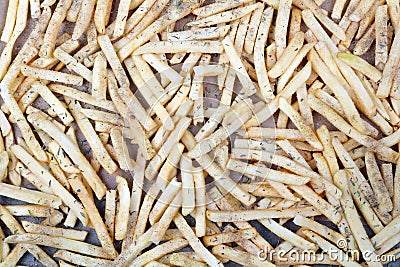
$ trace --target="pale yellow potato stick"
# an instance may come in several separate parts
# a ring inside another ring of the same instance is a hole
[[[187,223],[183,216],[179,214],[177,214],[177,215],[174,219],[174,221],[177,227],[181,232],[188,242],[189,244],[192,248],[205,262],[211,266],[223,266],[223,264],[208,250],[204,247],[200,241],[196,236],[193,231]]]
[[[155,69],[159,72],[164,74],[171,82],[177,82],[182,80],[183,78],[179,73],[172,68],[165,62],[162,61],[157,55],[153,54],[149,53],[151,54],[143,54],[142,57],[145,60]]]
[[[51,141],[51,142],[47,144],[49,151],[53,154],[59,165],[63,170],[64,171],[70,173],[78,173],[81,171],[77,168],[76,168],[69,158],[65,153],[64,149],[56,142],[55,141]]]
[[[185,155],[181,156],[180,165],[182,184],[182,215],[186,216],[187,215],[193,212],[193,209],[194,211],[196,205],[195,200],[195,191],[193,175],[193,171],[192,160]]]
[[[245,174],[258,176],[258,177],[270,180],[287,184],[302,185],[308,182],[309,180],[308,178],[278,171],[262,166],[250,165],[244,162],[230,159],[227,165],[228,169],[241,172]]]
[[[17,235],[12,235],[5,239],[5,242],[10,243],[24,243],[38,245],[42,245],[54,247],[62,249],[66,249],[97,257],[104,258],[111,258],[104,250],[103,248],[80,241],[73,240],[61,237],[55,237],[46,235],[36,234],[21,234]]]
[[[33,113],[28,116],[28,119],[32,124],[46,132],[50,136],[60,145],[75,163],[82,172],[83,175],[89,184],[92,188],[98,198],[101,199],[105,194],[106,188],[102,181],[96,173],[92,168],[90,164],[80,151],[78,145],[60,130],[54,126],[55,125],[48,121],[44,117],[37,113]]]
[[[44,168],[27,152],[21,147],[17,145],[11,147],[12,152],[15,154],[18,159],[22,161],[25,165],[29,167],[32,173],[36,175],[44,184],[48,184],[51,189],[55,194],[61,198],[63,202],[71,208],[84,225],[87,225],[88,219],[85,211],[81,203],[77,202],[75,198],[66,190],[54,176]]]
[[[78,15],[82,5],[82,1],[78,0],[72,0],[72,2],[69,9],[68,8],[66,16],[66,20],[70,22],[76,22]]]
[[[60,48],[56,48],[54,52],[54,57],[58,58],[61,62],[65,64],[68,69],[73,71],[77,73],[89,82],[92,83],[92,76],[93,76],[92,72],[72,56]]]
[[[331,17],[335,20],[340,20],[342,16],[343,9],[344,9],[346,5],[346,1],[344,0],[337,0],[339,1],[335,1],[332,11]]]
[[[366,61],[360,57],[357,56],[350,53],[338,53],[337,56],[339,59],[343,61],[350,66],[359,71],[369,78],[375,82],[377,82],[382,78],[382,74],[379,70],[372,66]]]
[[[50,216],[53,209],[49,209],[48,207],[40,205],[24,204],[25,205],[19,204],[17,205],[4,205],[5,208],[9,211],[11,215],[16,216],[26,216],[39,217],[41,218]]]
[[[359,56],[365,54],[370,48],[372,44],[375,40],[375,24],[373,23],[364,35],[359,39],[354,48],[353,51],[354,54]]]
[[[132,0],[122,0],[121,2],[120,0],[118,7],[117,16],[115,20],[115,24],[114,29],[113,38],[117,38],[121,36],[124,32],[127,18],[131,1]]]
[[[250,120],[245,123],[246,128],[253,126],[258,126],[272,116],[278,109],[278,101],[279,97],[287,98],[294,94],[298,87],[304,83],[307,80],[311,73],[311,64],[310,62],[299,72],[295,76],[283,90],[264,108],[255,114]]]
[[[86,237],[87,233],[86,231],[75,230],[71,229],[66,229],[49,226],[46,226],[29,222],[27,221],[21,221],[22,225],[27,233],[45,234],[47,235],[60,237],[64,237],[70,239],[82,241],[84,241]]]
[[[107,80],[107,71],[106,73],[107,62],[103,54],[104,53],[97,53],[94,60],[93,75],[92,95],[99,99],[106,99],[106,91],[107,87],[106,86],[103,82]]]
[[[91,21],[95,6],[97,1],[95,0],[83,0],[81,4],[81,6],[79,12],[74,28],[72,36],[73,41],[74,40],[78,40],[87,29]]]
[[[387,25],[389,17],[388,16],[388,8],[386,4],[381,6],[377,7],[375,15],[375,34],[376,38],[375,55],[375,65],[379,70],[383,70],[388,58],[389,47],[388,42],[388,29]]]
[[[356,8],[352,13],[349,18],[350,18],[350,20],[358,22],[359,21],[360,21],[371,7],[373,5],[374,1],[370,0],[361,0]]]
[[[398,24],[395,22],[398,22],[400,19],[400,4],[398,1],[392,0],[387,0],[386,2],[388,6],[388,9],[390,17],[391,22],[395,29],[396,34],[398,31]]]
[[[358,186],[356,182],[354,181],[352,177],[351,176],[349,183],[349,188],[356,205],[359,209],[365,220],[369,226],[375,234],[379,233],[384,227],[379,218],[375,213],[375,212],[365,197],[364,193],[360,191]]]
[[[115,224],[116,204],[116,199],[117,191],[115,190],[107,190],[106,194],[105,213],[104,218],[105,216],[105,225],[107,228],[110,235],[111,239],[114,239],[115,228]]]
[[[258,31],[262,16],[264,7],[264,5],[260,6],[260,7],[253,11],[250,22],[249,21],[249,26],[244,42],[244,51],[252,55],[254,46],[256,40],[257,32]]]
[[[392,84],[397,70],[396,65],[398,64],[400,57],[400,36],[398,33],[394,38],[390,50],[388,59],[383,70],[382,78],[377,91],[376,92],[377,97],[381,98],[385,98],[389,96],[389,95],[395,98],[400,98],[399,96],[400,92],[398,91],[391,90]]]
[[[160,244],[159,243],[162,239],[164,234],[168,228],[172,221],[174,217],[178,215],[180,207],[181,207],[182,199],[182,195],[181,191],[177,193],[172,201],[164,212],[159,221],[154,225],[154,229],[153,233],[151,237],[151,241],[156,244]]]
[[[141,33],[135,38],[130,40],[118,51],[118,55],[121,60],[125,59],[130,55],[139,47],[149,40],[154,36],[156,32],[161,31],[167,27],[172,23],[189,14],[193,10],[199,6],[200,6],[200,2],[191,3],[193,2],[183,2],[178,8],[175,4],[170,6],[165,14],[156,20],[150,25]],[[178,13],[177,10],[179,7],[180,11]]]
[[[332,109],[325,104],[314,96],[313,95],[309,95],[308,99],[310,107],[317,112],[321,114],[326,118],[339,129],[350,137],[354,139],[359,142],[359,143],[368,147],[373,151],[377,153],[378,157],[384,160],[394,163],[398,157],[398,153],[397,153],[388,147],[368,136],[362,134],[355,129],[350,125]]]
[[[82,85],[83,81],[82,77],[75,75],[61,72],[44,69],[37,68],[24,65],[21,69],[22,74],[26,76],[33,77],[37,78],[38,79],[48,80],[56,82],[60,82],[68,84],[75,85],[79,86]]]
[[[102,246],[103,256],[98,256],[99,257],[104,258],[104,256],[109,257],[114,258],[118,255],[113,245],[112,239],[110,237],[107,229],[97,209],[93,200],[90,196],[89,192],[81,180],[81,176],[73,175],[68,178],[70,183],[73,190],[78,196],[86,210],[89,218],[96,232],[98,238]],[[73,251],[73,249],[67,249]]]
[[[279,77],[278,81],[277,90],[280,93],[289,81],[290,79],[295,73],[296,68],[298,67],[308,52],[312,49],[315,44],[316,43],[308,43],[310,44],[305,44],[296,55],[291,62],[285,69],[283,74]]]
[[[233,196],[243,203],[247,205],[251,205],[257,199],[249,193],[243,191],[240,187],[238,187],[235,183],[229,176],[225,174],[224,170],[218,166],[215,162],[212,161],[211,157],[205,154],[195,160],[214,178],[216,184],[222,187],[226,190],[230,192]],[[196,142],[193,136],[190,132],[186,132],[182,137],[182,141],[188,149],[192,149],[196,146]]]
[[[220,23],[224,23],[239,19],[243,17],[252,12],[258,8],[262,8],[264,6],[260,3],[256,3],[256,4],[249,5],[242,7],[240,7],[227,11],[217,14],[208,16],[188,23],[185,25],[190,26],[201,27],[205,27],[218,24]]]
[[[393,197],[394,192],[393,185],[393,171],[392,164],[388,163],[383,163],[380,167],[381,173],[387,189],[389,193],[390,197]]]
[[[309,187],[305,185],[301,186],[290,185],[290,189],[291,188],[305,199],[319,211],[331,221],[336,224],[340,223],[341,218],[341,214],[336,210],[334,206],[330,205],[327,201],[323,199]]]
[[[63,124],[67,126],[72,122],[74,121],[74,119],[65,107],[63,103],[53,94],[47,86],[40,82],[35,82],[32,86],[40,95],[50,106],[57,114],[60,119],[63,123]]]
[[[274,33],[276,49],[276,56],[279,60],[279,58],[283,53],[283,52],[286,47],[287,39],[286,39],[289,22],[290,16],[290,12],[292,4],[292,0],[281,0],[283,1],[279,1],[278,11],[276,20]]]
[[[156,157],[152,159],[146,169],[145,174],[147,179],[153,179],[157,174],[157,172],[161,166],[163,162],[167,157],[175,144],[177,144],[190,124],[191,121],[192,120],[186,117],[182,117],[176,125],[174,130],[172,131],[167,139],[163,145],[159,150]]]
[[[268,78],[267,67],[265,63],[265,45],[267,41],[268,35],[268,31],[272,21],[273,13],[273,8],[267,8],[262,14],[260,25],[260,29],[257,33],[254,46],[254,65],[257,77],[259,87],[264,98],[268,99],[273,98],[273,89]]]
[[[67,10],[71,7],[72,0],[63,0],[59,1],[53,14],[50,20],[49,25],[44,36],[43,45],[40,50],[39,55],[45,58],[49,58],[53,56],[53,52],[55,48],[55,43],[57,38],[57,34],[62,23],[67,15]]]
[[[96,6],[94,14],[94,21],[97,31],[101,34],[105,34],[108,21],[112,6],[112,2],[107,0],[98,0],[96,4]]]
[[[307,123],[304,119],[285,99],[281,98],[279,102],[279,106],[281,110],[285,112],[285,113],[291,120],[296,126],[308,142],[314,147],[318,149],[322,150],[322,144],[321,144],[313,130]]]
[[[75,253],[65,250],[58,250],[57,252],[53,254],[53,257],[61,259],[72,263],[73,265],[67,264],[69,265],[63,265],[61,264],[61,260],[59,261],[60,265],[60,267],[67,267],[79,265],[80,266],[94,266],[103,267],[110,266],[112,265],[112,261],[99,258],[90,257]]]
[[[130,33],[132,30],[141,20],[152,7],[156,1],[157,0],[144,0],[146,1],[139,0],[141,1],[140,5],[132,14],[127,20],[125,28],[125,33]],[[135,2],[135,0],[134,0],[130,2],[132,3],[131,4]]]
[[[170,41],[181,41],[200,40],[204,40],[217,39],[225,37],[228,32],[230,28],[229,25],[225,25],[227,26],[218,26],[205,28],[193,29],[185,31],[169,32],[165,35],[167,35],[167,40]]]
[[[224,0],[222,1],[203,6],[198,8],[194,10],[193,11],[192,13],[199,17],[207,17],[226,10],[231,9],[244,4],[251,2],[251,0]]]
[[[1,40],[2,41],[7,43],[10,39],[12,36],[13,30],[16,25],[17,14],[19,1],[13,1],[9,3],[8,4],[4,27],[2,31]]]
[[[1,61],[0,68],[0,78],[4,77],[6,71],[11,62],[12,58],[12,53],[15,43],[20,35],[24,30],[27,24],[29,4],[28,0],[22,0],[18,1],[14,1],[18,3],[18,7],[16,15],[16,19],[14,22],[11,18],[9,22],[14,23],[15,21],[15,26],[12,31],[10,38],[1,54],[0,63]],[[8,22],[6,17],[6,24],[2,34],[6,34],[6,29]],[[13,6],[13,3],[9,3],[9,8]],[[33,10],[31,10],[32,15]]]
[[[365,160],[367,173],[369,178],[369,181],[377,199],[379,207],[382,211],[390,212],[393,208],[390,196],[383,179],[374,155],[372,152],[368,151],[365,155]]]
[[[299,32],[295,34],[295,35],[288,45],[284,50],[281,55],[278,59],[276,63],[271,69],[268,73],[268,75],[272,78],[276,78],[283,74],[292,61],[298,53],[300,49],[303,45],[304,39],[304,34],[303,32]]]
[[[379,261],[376,261],[377,257],[377,254],[375,254],[375,249],[371,241],[368,237],[361,220],[357,212],[353,201],[349,191],[348,182],[348,178],[347,174],[345,170],[339,170],[335,175],[335,179],[338,185],[343,193],[340,201],[343,207],[345,215],[349,224],[351,230],[356,240],[361,252],[367,251],[370,253],[370,257],[371,261],[367,262],[368,266],[383,266]]]
[[[116,179],[117,187],[119,199],[118,213],[116,213],[115,222],[115,239],[118,240],[123,240],[126,236],[128,228],[129,211],[130,203],[130,194],[128,184],[125,178],[117,174]]]
[[[16,186],[3,183],[0,183],[0,194],[3,196],[12,198],[26,202],[34,204],[47,206],[53,208],[58,208],[61,204],[61,200],[58,196],[24,188]]]
[[[359,267],[363,266],[361,265],[355,261],[347,254],[335,245],[327,241],[323,238],[313,232],[309,230],[304,230],[303,232],[308,238],[317,243],[320,248],[324,251],[333,251],[337,252],[337,260],[335,256],[335,260],[339,262],[342,266],[351,267]]]
[[[156,97],[146,83],[140,76],[140,74],[136,66],[135,66],[132,58],[128,58],[125,62],[125,64],[131,77],[135,77],[133,80],[139,91],[145,99],[149,105],[151,110],[153,110],[161,120],[164,127],[168,130],[173,130],[174,124],[167,110],[164,108],[159,99],[156,98]],[[137,99],[134,97],[133,95],[133,99]],[[130,104],[131,105],[134,103]]]
[[[205,246],[213,246],[226,243],[236,242],[241,241],[255,237],[255,236],[257,232],[255,228],[249,228],[247,229],[241,229],[236,231],[220,233],[212,235],[208,235],[203,237],[203,242]]]
[[[163,104],[165,104],[168,99],[168,93],[167,95],[164,89],[155,76],[149,65],[146,62],[141,56],[132,56],[132,58],[133,62],[140,74],[143,80],[148,86],[148,87],[151,91],[157,100]]]
[[[181,189],[181,183],[176,180],[174,177],[171,181],[160,196],[149,215],[149,222],[153,225],[159,220],[165,211],[167,207],[171,204],[175,197]]]
[[[304,137],[299,130],[293,129],[277,129],[273,128],[255,127],[248,127],[245,136],[247,138],[261,138],[284,139],[301,141],[305,141]]]
[[[357,110],[346,89],[345,89],[322,61],[315,51],[312,49],[309,54],[309,58],[313,64],[313,69],[334,92],[336,97],[337,97],[343,108],[347,118],[355,128],[359,129],[361,132],[365,132],[365,125],[360,116]]]

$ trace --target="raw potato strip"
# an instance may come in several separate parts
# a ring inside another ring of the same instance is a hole
[[[299,32],[295,34],[293,38],[288,45],[284,50],[273,67],[271,69],[268,74],[271,78],[276,78],[283,74],[287,68],[289,66],[300,50],[302,48],[304,40],[304,34],[303,32]]]
[[[380,167],[381,173],[387,189],[391,198],[394,194],[393,181],[393,171],[392,164],[388,163],[383,163]]]
[[[51,189],[55,194],[61,198],[64,203],[70,207],[81,221],[83,225],[87,225],[88,219],[85,211],[81,203],[77,202],[77,201],[54,177],[54,176],[43,167],[27,152],[21,147],[17,145],[11,146],[11,151],[15,154],[18,159],[22,161],[25,165],[29,167],[32,173],[36,175],[41,181],[44,184],[48,184]]]
[[[57,248],[61,249],[65,249],[78,252],[92,256],[103,258],[110,258],[105,252],[103,248],[93,245],[79,241],[69,239],[61,237],[57,237],[45,235],[37,234],[21,234],[17,235],[12,235],[5,239],[5,242],[10,243],[24,243],[31,244],[48,246]]]
[[[380,159],[395,163],[398,158],[398,153],[386,146],[372,138],[368,136],[364,135],[360,133],[350,125],[332,109],[314,96],[311,93],[308,97],[308,101],[311,108],[322,115],[336,127],[346,134],[350,137],[354,139],[361,144],[366,146],[375,152],[376,152]]]
[[[2,31],[1,40],[2,41],[7,43],[10,39],[12,37],[13,29],[14,29],[17,17],[18,5],[19,1],[15,0],[8,3],[7,14],[5,19],[5,23],[4,27]]]
[[[171,24],[189,14],[193,10],[199,6],[200,6],[200,2],[194,2],[196,3],[188,2],[183,2],[181,6],[171,5],[168,9],[165,14],[156,20],[150,25],[141,33],[135,38],[130,40],[118,51],[118,55],[121,61],[125,60],[128,56],[132,54],[136,49],[145,43],[153,37],[157,32],[161,31],[167,27]],[[181,9],[178,11],[177,9]]]
[[[343,193],[340,201],[343,207],[346,218],[349,224],[351,230],[362,253],[363,252],[368,251],[371,261],[367,262],[368,266],[383,266],[377,259],[377,254],[375,254],[375,250],[373,245],[371,241],[368,237],[361,220],[357,212],[350,194],[348,184],[348,179],[347,174],[345,170],[339,170],[335,175],[335,179]]]
[[[375,39],[375,24],[373,23],[361,39],[359,39],[354,48],[353,51],[354,54],[359,56],[365,54],[370,48]]]
[[[374,155],[372,152],[368,151],[365,155],[365,160],[368,177],[378,203],[379,209],[385,212],[389,212],[393,209],[390,196],[383,179]]]
[[[357,22],[361,20],[373,4],[375,2],[372,0],[361,0],[356,8],[352,13],[350,16],[350,20],[355,21]]]
[[[313,49],[309,54],[309,58],[313,64],[313,69],[322,79],[333,91],[338,100],[344,109],[347,118],[355,128],[359,129],[361,132],[365,132],[365,125],[347,91],[330,71],[325,64]]]
[[[205,40],[216,39],[225,37],[228,32],[230,29],[229,25],[224,25],[226,26],[220,26],[205,28],[193,29],[185,31],[169,32],[168,31],[166,35],[168,41],[182,41],[201,40]]]
[[[36,78],[39,79],[52,81],[56,82],[60,82],[68,84],[80,86],[84,83],[82,77],[75,75],[56,71],[44,69],[36,68],[25,65],[21,67],[21,71],[23,75]]]
[[[257,77],[259,88],[260,86],[261,93],[266,99],[270,99],[274,97],[273,93],[273,89],[268,78],[267,68],[265,62],[265,45],[267,42],[269,29],[272,21],[273,13],[273,8],[267,8],[262,14],[261,21],[259,25],[260,30],[257,33],[254,48],[254,65]]]
[[[358,71],[359,71],[369,78],[375,82],[377,82],[382,78],[382,74],[379,70],[372,66],[366,61],[360,57],[357,56],[349,53],[338,53],[337,56],[339,59],[343,61],[351,67]]]
[[[312,128],[311,128],[300,114],[284,99],[282,97],[279,102],[279,106],[282,111],[287,115],[296,126],[305,138],[311,145],[317,149],[321,150],[323,149],[322,145],[318,139]]]
[[[158,54],[167,53],[180,53],[184,52],[195,53],[222,53],[223,49],[220,41],[204,41],[200,40],[200,41],[195,40],[193,41],[162,41],[150,42],[142,46],[134,51],[133,55],[138,55],[152,53]]]
[[[57,252],[53,254],[53,257],[62,259],[76,265],[61,265],[61,260],[59,261],[60,265],[60,267],[64,266],[67,267],[79,265],[77,266],[91,266],[104,267],[111,266],[113,262],[112,261],[99,258],[95,258],[86,256],[68,251],[64,250],[58,250]]]
[[[287,40],[286,39],[289,22],[290,16],[290,12],[292,4],[292,0],[280,0],[279,3],[277,16],[275,26],[275,31],[274,38],[275,36],[276,53],[276,57],[279,59],[283,52],[286,47]]]
[[[385,4],[376,8],[375,19],[375,34],[376,38],[375,55],[375,65],[379,70],[383,70],[387,61],[388,55],[389,46],[388,41],[388,30],[387,26],[388,18],[388,8]]]
[[[189,26],[200,27],[205,27],[222,23],[224,23],[236,20],[241,18],[252,12],[258,8],[262,8],[264,6],[260,3],[256,3],[256,4],[246,6],[227,11],[217,14],[213,15],[197,20],[190,22],[185,25]]]
[[[74,40],[78,40],[87,29],[91,21],[95,6],[97,1],[95,0],[83,0],[81,4],[81,5],[77,19],[75,25],[72,36],[73,41]]]
[[[317,243],[320,248],[324,251],[335,251],[336,256],[334,257],[336,261],[338,261],[342,266],[349,267],[360,267],[363,266],[357,263],[358,262],[353,261],[352,257],[349,256],[339,248],[336,246],[330,243],[323,238],[313,232],[309,230],[302,231],[308,238]]]
[[[107,25],[112,6],[112,1],[106,0],[98,0],[96,4],[96,7],[94,15],[94,21],[97,31],[101,34],[105,34],[106,32],[106,25]],[[79,2],[81,1],[76,1]]]
[[[43,44],[40,50],[39,55],[44,58],[49,58],[53,56],[53,52],[55,48],[55,44],[57,36],[59,29],[67,14],[67,10],[71,7],[72,0],[62,0],[58,2],[58,3],[49,23],[49,25],[44,36],[43,40]]]
[[[221,244],[235,242],[239,242],[248,239],[254,238],[257,232],[255,228],[250,228],[246,229],[241,229],[236,231],[230,232],[226,232],[212,235],[204,236],[203,238],[203,242],[205,246],[213,246]]]
[[[117,160],[121,169],[127,171],[133,170],[134,166],[133,161],[130,157],[127,145],[126,146],[125,140],[123,136],[122,130],[115,127],[111,129],[110,134],[111,140],[116,154]]]
[[[399,27],[397,23],[400,19],[400,4],[398,1],[394,0],[389,0],[385,1],[387,2],[390,18],[391,22],[395,29],[395,32],[398,33],[398,27]]]
[[[124,32],[127,18],[131,1],[132,0],[123,0],[119,2],[119,4],[117,14],[117,16],[114,22],[115,23],[113,35],[113,38],[117,38],[121,36]]]
[[[249,28],[245,38],[244,45],[244,51],[250,54],[252,54],[257,34],[261,20],[263,14],[263,10],[264,6],[262,5],[261,7],[253,11],[249,25]]]
[[[28,17],[28,4],[29,6],[28,0],[19,0],[18,6],[16,17],[15,26],[12,32],[12,34],[5,47],[1,54],[0,63],[1,61],[0,68],[0,78],[3,78],[12,59],[12,51],[14,47],[15,43],[20,35],[24,30],[26,26]],[[12,7],[13,3],[9,3],[9,7]],[[3,29],[3,34],[7,34],[6,33]]]
[[[58,58],[61,62],[65,64],[67,68],[77,73],[89,82],[92,83],[92,72],[77,60],[66,52],[60,48],[56,48],[54,52],[54,57]]]
[[[117,174],[116,178],[117,188],[119,197],[119,201],[118,212],[116,215],[115,220],[115,239],[118,240],[123,240],[126,236],[128,228],[129,211],[130,201],[130,195],[129,188],[127,182],[125,178]]]
[[[222,12],[226,10],[231,9],[244,4],[251,2],[251,0],[224,0],[222,1],[216,2],[196,9],[191,12],[195,15],[199,17],[206,17]]]
[[[192,163],[191,159],[183,155],[180,161],[180,165],[182,184],[182,215],[186,216],[187,215],[191,213],[192,213],[196,206],[195,201],[195,191],[193,175],[193,170]]]
[[[92,96],[92,95],[73,88],[57,84],[51,84],[50,86],[49,84],[49,89],[54,92],[76,100],[85,103],[98,107],[100,107],[109,111],[115,112],[117,111],[115,106],[113,102],[108,100],[98,100]]]
[[[54,195],[27,189],[3,183],[0,183],[0,195],[7,197],[12,198],[29,203],[47,206],[53,208],[58,208],[61,204],[61,199]]]
[[[93,128],[93,127],[89,120],[80,112],[82,108],[80,104],[70,98],[66,98],[66,101],[70,110],[76,121],[78,125],[89,144],[92,149],[93,154],[99,161],[102,167],[110,174],[115,173],[118,169],[118,167],[112,159],[107,151]]]
[[[26,221],[21,221],[22,225],[27,233],[45,234],[47,235],[59,237],[64,237],[70,239],[81,241],[84,241],[88,232],[84,231],[70,229],[66,229],[49,226],[42,225],[33,223]]]
[[[105,221],[105,225],[107,228],[111,238],[113,239],[114,237],[115,229],[115,225],[116,205],[116,199],[117,191],[115,190],[107,190],[106,195],[105,214],[104,213]]]
[[[74,121],[74,119],[68,111],[64,106],[64,105],[50,90],[46,85],[41,82],[34,82],[36,83],[32,84],[32,88],[36,90],[40,95],[50,106],[56,113],[65,126],[68,126],[70,123]]]
[[[106,227],[96,207],[92,197],[87,189],[84,185],[80,177],[81,176],[73,175],[69,177],[70,184],[73,190],[78,196],[84,206],[86,210],[90,220],[96,232],[98,238],[102,246],[102,250],[105,255],[99,256],[98,257],[104,258],[107,254],[108,256],[114,258],[118,255],[114,248],[113,244]],[[73,251],[75,250],[69,249]]]
[[[218,266],[223,267],[223,264],[208,250],[204,247],[200,241],[196,236],[193,231],[187,223],[183,216],[179,214],[178,213],[174,219],[174,221],[177,227],[181,232],[185,238],[186,238],[189,244],[192,248],[205,262],[211,266]]]
[[[33,113],[28,115],[28,121],[40,129],[44,131],[56,141],[63,148],[73,161],[77,164],[83,175],[95,193],[98,199],[101,199],[105,194],[106,190],[105,186],[90,164],[80,151],[78,145],[60,130],[54,126],[51,122],[47,121],[45,117],[42,116],[38,113]]]
[[[396,34],[392,42],[391,48],[390,50],[388,59],[383,70],[382,78],[381,82],[378,87],[378,89],[376,93],[377,97],[381,98],[385,98],[389,96],[399,99],[400,97],[400,91],[391,90],[393,81],[395,77],[397,69],[396,66],[398,65],[400,57],[400,34]]]

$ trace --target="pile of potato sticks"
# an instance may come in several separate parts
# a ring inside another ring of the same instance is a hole
[[[225,0],[212,2],[195,0],[9,0],[6,19],[0,40],[6,43],[0,59],[0,93],[2,101],[0,113],[0,193],[1,197],[0,214],[0,266],[17,266],[28,252],[43,266],[227,266],[232,262],[245,266],[305,266],[319,264],[350,266],[381,266],[400,257],[400,225],[400,169],[398,165],[400,134],[400,9],[398,0],[336,0],[330,6],[320,0]],[[209,108],[206,103],[206,80],[213,78],[219,104]],[[18,51],[15,46],[28,23],[35,25]],[[317,254],[315,258],[293,258],[291,254],[311,251]],[[282,241],[277,245],[259,231],[270,231]],[[72,32],[62,31],[68,23],[74,27]],[[358,258],[347,256],[355,252],[365,256]],[[96,238],[89,240],[90,229],[94,230]],[[106,184],[105,179],[112,179],[115,187]],[[287,225],[291,222],[298,226],[295,230]],[[325,251],[337,251],[335,258]],[[329,220],[333,228],[320,220]],[[365,60],[367,54],[375,60]],[[130,153],[132,145],[137,151]]]

